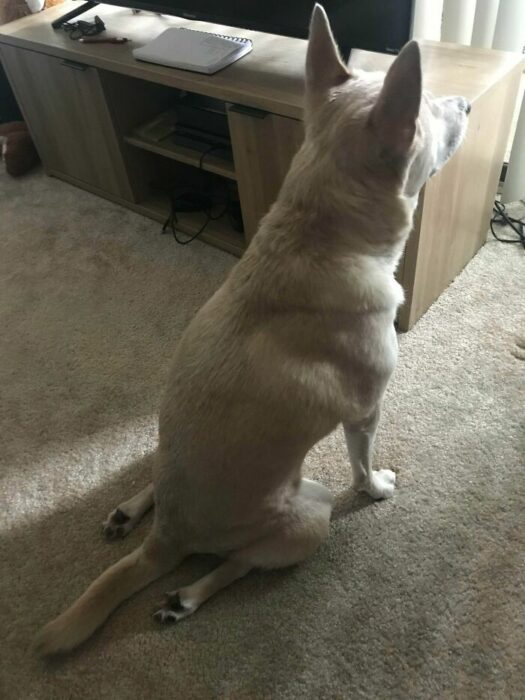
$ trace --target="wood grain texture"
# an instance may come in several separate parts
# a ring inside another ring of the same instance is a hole
[[[237,103],[255,107],[279,114],[300,117],[302,112],[304,60],[306,41],[179,18],[146,14],[133,15],[129,9],[101,5],[80,17],[87,20],[98,14],[106,24],[108,34],[126,36],[130,41],[125,45],[98,44],[81,44],[70,40],[62,30],[52,30],[51,22],[65,12],[77,7],[77,3],[67,2],[62,5],[23,19],[0,29],[0,42],[86,63],[95,67]],[[250,38],[254,45],[253,51],[241,60],[212,76],[137,61],[133,58],[132,50],[146,44],[168,27],[184,27]]]
[[[187,90],[294,118],[302,118],[304,67],[307,41],[168,16],[133,15],[129,9],[101,5],[81,17],[86,20],[97,14],[106,22],[108,34],[123,35],[131,40],[125,45],[97,44],[81,44],[71,41],[64,32],[51,29],[51,21],[78,5],[69,1],[61,5],[0,28],[0,42],[86,63],[95,67]],[[132,50],[150,41],[166,28],[179,26],[246,37],[253,40],[253,51],[238,62],[211,76],[140,62],[133,58]],[[425,87],[438,94],[462,94],[472,102],[524,59],[518,54],[424,41],[420,42],[423,61]],[[350,65],[371,70],[384,70],[393,59],[383,54],[354,50]]]
[[[254,116],[231,109],[227,110],[234,157],[235,169],[243,217],[245,236],[248,243],[255,234],[261,218],[265,215],[276,198],[292,159],[302,143],[304,135],[302,122],[273,114]]]
[[[206,155],[206,149],[204,146],[199,150],[178,145],[175,143],[170,143],[168,139],[163,140],[161,143],[150,141],[144,138],[133,135],[125,137],[126,143],[142,149],[147,150],[162,156],[190,165],[232,180],[236,180],[236,174],[233,162],[226,157],[221,157],[221,152],[219,149]],[[225,149],[224,156],[228,154]]]
[[[29,51],[22,51],[11,46],[1,45],[1,59],[44,165],[46,169],[70,175],[80,181],[87,182],[120,196],[130,198],[131,191],[113,127],[107,109],[96,70],[87,66],[66,64],[63,60]]]
[[[471,102],[475,101],[507,74],[517,67],[525,65],[524,59],[521,54],[471,47],[443,42],[419,41],[421,53],[424,88],[438,96],[449,95],[462,95]],[[354,50],[349,61],[350,67],[373,71],[381,70],[385,72],[394,60],[394,56],[359,50]]]

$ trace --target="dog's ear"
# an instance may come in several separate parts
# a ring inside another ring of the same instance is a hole
[[[385,78],[383,86],[378,99],[370,114],[369,124],[374,129],[379,140],[392,154],[400,156],[406,154],[412,144],[416,130],[416,125],[421,103],[422,93],[422,77],[420,51],[417,42],[411,40],[402,50],[391,66]]]
[[[306,88],[307,98],[318,98],[323,96],[332,88],[348,79],[349,73],[342,61],[332,34],[328,18],[322,6],[316,3],[311,17],[309,38],[306,61]]]

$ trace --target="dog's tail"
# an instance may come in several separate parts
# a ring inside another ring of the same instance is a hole
[[[92,635],[118,605],[126,599],[172,569],[183,557],[175,557],[172,552],[168,554],[164,548],[154,544],[148,539],[138,548],[105,571],[100,577],[96,579],[72,606],[42,629],[37,635],[34,645],[35,651],[44,657],[66,652],[76,647]]]

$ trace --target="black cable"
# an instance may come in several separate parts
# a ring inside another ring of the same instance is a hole
[[[105,24],[97,14],[92,22],[80,20],[76,22],[63,22],[61,25],[63,29],[68,35],[70,39],[77,40],[86,36],[96,36],[106,29]]]
[[[506,211],[505,205],[497,200],[494,202],[493,213],[490,223],[490,227],[492,234],[497,241],[504,243],[519,243],[525,250],[525,219],[517,219],[510,216]],[[494,229],[495,223],[499,226],[508,226],[517,234],[517,238],[502,238],[497,235]]]
[[[181,245],[187,245],[196,239],[205,229],[211,219],[208,213],[207,218],[205,222],[195,234],[186,240],[182,240],[178,237],[176,225],[178,222],[174,205],[174,198],[171,201],[171,212],[164,224],[162,230],[162,234],[166,233],[166,228],[170,227],[173,236],[176,242]]]
[[[199,237],[211,221],[220,219],[228,210],[228,201],[225,205],[224,209],[217,215],[212,215],[211,212],[213,205],[210,200],[208,208],[203,210],[207,217],[205,222],[197,232],[185,240],[180,239],[177,234],[176,224],[178,224],[177,214],[176,197],[172,195],[170,198],[171,210],[162,228],[163,235],[169,227],[176,242],[181,245],[186,245],[192,242]],[[225,150],[226,146],[215,144],[204,150],[201,154],[199,160],[199,170],[203,171],[203,165],[205,157],[211,152],[215,150]],[[179,229],[179,233],[183,233]]]

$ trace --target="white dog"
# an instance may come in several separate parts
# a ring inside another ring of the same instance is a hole
[[[371,471],[371,452],[385,388],[396,363],[397,343],[393,323],[404,294],[393,276],[410,230],[419,189],[454,153],[465,134],[469,104],[461,97],[435,99],[422,91],[419,47],[414,41],[406,45],[385,76],[351,71],[342,63],[323,9],[317,4],[312,17],[306,67],[305,140],[291,166],[280,193],[245,254],[223,285],[198,313],[180,340],[161,412],[154,484],[112,512],[106,524],[107,533],[125,534],[155,502],[155,522],[143,545],[102,574],[70,608],[46,626],[37,637],[37,648],[43,655],[69,651],[89,637],[119,603],[174,567],[191,552],[218,553],[225,561],[204,578],[171,594],[157,615],[161,621],[178,620],[191,614],[214,593],[255,568],[285,567],[309,557],[328,534],[332,500],[326,487],[301,477],[302,462],[310,447],[343,423],[356,487],[376,499],[391,497],[396,476],[389,470]]]

